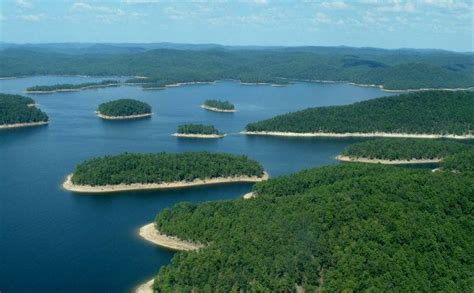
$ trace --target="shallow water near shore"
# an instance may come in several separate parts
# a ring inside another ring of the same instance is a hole
[[[312,106],[339,105],[390,94],[379,89],[359,87],[346,84],[297,83],[286,87],[273,87],[269,85],[243,86],[237,82],[224,81],[211,84],[186,86],[144,91],[139,86],[125,86],[50,94],[30,95],[50,117],[50,125],[22,129],[0,130],[0,292],[34,291],[86,291],[127,292],[141,283],[150,279],[162,265],[168,264],[174,253],[155,246],[138,237],[138,228],[152,221],[160,210],[182,201],[197,202],[238,198],[251,190],[252,184],[232,184],[173,190],[164,190],[97,195],[75,194],[62,189],[61,184],[67,174],[72,172],[75,165],[90,157],[127,152],[172,152],[195,151],[227,152],[246,155],[261,162],[271,176],[288,174],[307,168],[338,163],[334,158],[346,145],[366,139],[353,139],[254,137],[239,134],[247,123]],[[134,98],[151,104],[154,115],[148,119],[124,121],[105,121],[97,117],[94,112],[100,103],[119,98]],[[88,82],[111,78],[39,76],[6,80],[0,80],[0,92],[20,94],[29,86],[47,84]],[[185,123],[212,124],[228,136],[214,140],[180,139],[172,136],[178,125]],[[204,110],[199,106],[207,99],[227,99],[235,104],[237,113],[217,113]]]

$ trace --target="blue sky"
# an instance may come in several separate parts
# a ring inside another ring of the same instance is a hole
[[[473,51],[473,0],[338,0],[334,1],[288,0],[219,0],[209,1],[189,0],[183,1],[159,0],[0,0],[0,39],[5,42],[30,43],[59,42],[166,42],[189,43],[216,43],[230,45],[319,45],[326,46],[339,45],[390,48],[435,48],[459,51]]]

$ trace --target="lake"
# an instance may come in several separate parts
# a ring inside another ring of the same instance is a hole
[[[193,85],[146,92],[136,85],[65,93],[30,95],[50,117],[49,126],[0,131],[0,292],[37,291],[97,291],[128,292],[137,285],[149,279],[172,259],[173,253],[155,246],[137,236],[138,228],[152,221],[159,211],[182,201],[197,202],[237,198],[250,191],[252,184],[235,184],[174,190],[135,192],[101,195],[74,194],[60,188],[65,176],[73,171],[75,165],[90,157],[127,152],[173,152],[196,151],[226,152],[246,155],[261,162],[272,177],[292,173],[302,169],[337,163],[334,158],[346,145],[362,139],[249,137],[239,134],[247,123],[308,107],[346,104],[389,94],[374,88],[358,87],[346,84],[296,83],[287,87],[273,87],[268,85],[248,86],[231,81],[223,81],[208,85]],[[152,106],[154,115],[149,119],[130,121],[104,121],[96,117],[94,112],[100,103],[119,98],[134,98],[147,102]],[[28,87],[35,85],[97,81],[108,78],[49,76],[39,76],[0,81],[0,92],[20,94]],[[225,138],[216,140],[178,139],[172,136],[179,124],[190,123],[214,124],[220,130],[228,134]],[[233,114],[209,112],[198,107],[205,99],[227,99],[234,103],[238,111]]]

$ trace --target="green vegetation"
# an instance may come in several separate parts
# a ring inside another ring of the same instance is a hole
[[[223,177],[248,176],[262,176],[264,171],[262,167],[259,163],[244,156],[233,155],[221,153],[194,152],[176,154],[168,153],[146,154],[136,154],[126,153],[114,156],[107,156],[88,160],[77,166],[71,179],[74,184],[98,186],[110,184],[155,183],[160,183],[180,181],[192,181],[196,179],[205,179]]]
[[[4,125],[22,123],[41,122],[48,121],[48,116],[43,112],[37,108],[33,106],[36,102],[32,99],[24,96],[16,95],[4,94],[0,93],[0,126]]]
[[[474,92],[468,91],[426,91],[379,98],[355,103],[350,105],[310,108],[300,111],[279,116],[266,120],[246,125],[246,131],[268,131],[306,133],[320,132],[329,133],[355,133],[359,132],[366,133],[383,132],[392,133],[460,135],[472,134],[474,127]]]
[[[146,114],[151,114],[151,106],[146,103],[139,101],[131,99],[120,99],[100,104],[97,111],[104,115],[111,116],[126,116]]]
[[[207,100],[204,102],[204,106],[205,106],[218,109],[221,110],[234,110],[235,108],[235,106],[231,103],[229,101],[215,100]]]
[[[164,49],[148,50],[144,48],[133,53],[122,53],[109,47],[108,50],[101,50],[100,54],[69,54],[50,52],[42,52],[33,48],[11,48],[0,51],[0,77],[55,74],[106,76],[147,76],[149,80],[141,79],[137,82],[146,82],[162,84],[169,84],[180,82],[211,81],[225,79],[232,79],[255,83],[263,82],[284,83],[289,80],[328,80],[381,85],[388,89],[445,88],[464,88],[474,86],[473,78],[474,72],[473,54],[430,50],[386,50],[369,48],[323,47],[268,48],[248,49],[219,47],[208,49],[191,50],[187,49]]]
[[[443,170],[449,170],[457,172],[474,172],[474,148],[449,156],[442,162],[441,166]]]
[[[46,85],[42,85],[30,87],[25,90],[28,92],[49,92],[75,90],[81,90],[91,88],[96,88],[112,86],[117,86],[121,83],[116,80],[104,80],[100,82],[92,82],[76,84],[63,84],[49,85],[51,86]]]
[[[213,135],[217,135],[221,134],[213,125],[193,124],[186,124],[178,126],[177,133],[182,134],[194,134]]]
[[[446,140],[406,139],[408,138],[381,138],[353,144],[349,145],[340,155],[356,158],[362,158],[388,160],[410,160],[415,159],[419,160],[424,159],[441,159],[472,147],[470,145]]]
[[[474,260],[472,249],[474,221],[472,212],[474,187],[472,174],[415,170],[386,166],[363,164],[340,164],[306,171],[256,184],[258,196],[251,200],[238,200],[210,202],[200,204],[180,203],[170,209],[165,209],[156,217],[156,225],[161,232],[187,240],[209,244],[205,248],[192,252],[178,252],[169,265],[162,267],[155,281],[154,288],[160,292],[282,292],[294,292],[298,285],[310,292],[390,291],[399,292],[427,291],[470,292],[473,287],[472,275]]]

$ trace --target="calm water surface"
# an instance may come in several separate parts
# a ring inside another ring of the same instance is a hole
[[[60,185],[66,174],[71,173],[76,164],[90,157],[125,152],[173,152],[196,151],[226,152],[247,155],[261,162],[271,176],[287,174],[306,168],[336,163],[333,158],[347,145],[358,140],[350,139],[247,137],[238,134],[247,123],[280,114],[313,106],[346,104],[388,94],[377,89],[357,87],[344,84],[297,83],[288,87],[247,86],[225,81],[210,85],[196,85],[144,92],[140,87],[127,86],[69,93],[31,95],[50,118],[50,126],[0,131],[0,292],[39,291],[96,291],[127,292],[140,283],[151,278],[161,267],[169,262],[174,253],[145,242],[137,236],[137,228],[152,221],[160,210],[181,201],[198,202],[237,198],[252,189],[250,184],[238,184],[165,191],[127,192],[111,195],[77,195],[61,189]],[[93,114],[99,103],[118,98],[136,98],[152,105],[154,114],[150,119],[131,121],[102,121]],[[21,94],[25,87],[42,84],[74,83],[98,80],[103,78],[41,76],[0,81],[0,92]],[[183,140],[171,136],[179,124],[190,122],[212,124],[229,135],[222,140]],[[233,114],[208,112],[198,107],[204,100],[221,98],[231,100],[239,111]]]

